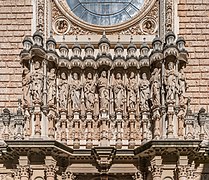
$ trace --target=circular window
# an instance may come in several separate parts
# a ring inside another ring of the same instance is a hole
[[[144,0],[67,0],[67,2],[71,10],[76,16],[85,21],[91,24],[99,25],[101,26],[105,26],[117,24],[121,23],[130,19],[137,14],[137,13],[142,7],[144,3]]]

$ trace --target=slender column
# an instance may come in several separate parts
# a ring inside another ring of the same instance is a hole
[[[47,65],[47,61],[45,59],[43,62],[43,82],[44,80],[43,85],[43,106],[46,107],[47,105],[47,67],[46,69]]]
[[[19,159],[19,166],[18,170],[19,174],[19,179],[22,180],[29,180],[30,178],[31,173],[29,165],[29,161],[27,156],[20,156]],[[17,176],[16,177],[18,180]]]
[[[130,119],[129,117],[130,121],[130,131],[129,146],[130,150],[131,149],[135,147],[135,142],[134,131],[134,127],[135,121],[134,123],[135,119],[135,112],[131,111],[133,112],[130,112]]]
[[[133,177],[132,175],[133,180],[143,180],[143,176],[141,171],[137,171]]]
[[[116,145],[117,148],[122,148],[122,136],[121,132],[122,124],[122,113],[123,112],[120,111],[116,112],[116,119],[117,123],[116,121],[117,130]]]
[[[87,132],[88,130],[87,135],[87,142],[86,147],[88,148],[92,148],[93,145],[92,140],[92,112],[90,111],[91,112],[87,112],[87,119],[86,117],[87,125]]]
[[[184,119],[183,115],[179,115],[178,118],[178,135],[180,139],[183,139],[184,135]]]
[[[34,129],[35,132],[34,133],[36,137],[40,137],[41,135],[41,111],[40,104],[36,104],[34,105],[35,107],[34,113],[35,119],[35,131]]]
[[[162,178],[161,179],[162,173],[162,160],[161,156],[155,156],[151,161],[151,171],[153,180],[161,180]]]
[[[148,139],[148,121],[149,121],[148,117],[148,113],[147,112],[143,112],[142,115],[142,123],[143,129],[142,127],[143,135],[143,142],[146,142]]]
[[[79,122],[80,124],[79,119],[79,115],[80,117],[79,111],[74,111],[73,117],[74,115],[73,119],[75,127],[74,141],[73,146],[74,148],[79,149],[80,145],[79,132]]]
[[[173,122],[174,112],[174,108],[173,104],[168,104],[168,110],[167,114],[168,118],[167,133],[168,138],[173,138],[174,137]]]
[[[154,112],[153,121],[154,119],[154,137],[155,139],[159,139],[161,134],[160,133],[160,118],[159,109],[155,109]]]
[[[188,157],[186,156],[181,156],[179,157],[178,166],[178,176],[179,180],[187,180],[187,173],[188,161]]]
[[[60,112],[61,116],[60,122],[61,124],[61,141],[66,144],[67,142],[67,137],[66,128],[66,124],[67,116],[66,118],[67,114],[66,116],[66,111],[62,111]]]
[[[57,171],[56,167],[56,163],[57,163],[55,159],[54,158],[50,156],[46,156],[45,160],[46,170],[45,172],[46,180],[52,180],[56,179],[56,169]]]
[[[75,180],[76,176],[72,175],[74,174],[68,171],[63,173],[62,174],[62,180]]]

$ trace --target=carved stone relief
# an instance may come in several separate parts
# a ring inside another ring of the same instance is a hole
[[[148,9],[150,9],[148,13],[141,18],[141,19],[130,26],[130,24],[128,28],[124,26],[123,30],[121,30],[115,31],[114,29],[110,32],[107,31],[107,34],[111,34],[113,35],[117,34],[128,35],[147,35],[147,34],[151,35],[156,34],[158,25],[159,17],[158,18],[159,10],[159,4],[158,2],[152,3],[154,2],[147,2],[147,5],[143,8]],[[84,26],[80,26],[76,24],[72,21],[68,21],[65,16],[65,12],[64,14],[58,7],[55,2],[52,2],[52,12],[53,30],[54,30],[56,34],[79,35],[90,35],[101,34],[101,32],[92,30],[85,29]],[[66,7],[65,3],[61,3],[61,6],[63,6],[63,9],[67,11],[68,7]]]

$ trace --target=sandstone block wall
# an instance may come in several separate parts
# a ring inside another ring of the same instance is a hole
[[[209,0],[179,0],[179,9],[180,25],[179,23],[180,29],[180,35],[184,37],[186,41],[187,45],[187,49],[189,52],[189,63],[186,69],[187,76],[189,87],[187,95],[192,97],[192,102],[193,108],[196,112],[202,107],[206,108],[207,112],[209,109]]]
[[[19,62],[19,54],[22,48],[22,41],[25,35],[31,35],[32,4],[31,0],[0,0],[0,110],[2,113],[2,108],[7,107],[12,109],[17,106],[17,99],[21,97],[22,90],[21,89],[21,66]]]

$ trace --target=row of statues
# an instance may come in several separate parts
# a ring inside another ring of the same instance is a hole
[[[135,110],[139,107],[141,111],[149,111],[150,107],[160,106],[161,102],[161,87],[165,85],[166,97],[166,102],[169,103],[174,102],[178,94],[180,100],[185,98],[184,97],[186,86],[186,80],[184,70],[177,71],[173,62],[168,62],[168,67],[165,71],[164,77],[162,77],[161,70],[160,68],[155,68],[152,73],[144,72],[140,75],[135,71],[128,72],[128,77],[126,77],[125,73],[118,71],[113,74],[108,70],[104,70],[98,75],[97,73],[87,72],[84,76],[77,72],[73,72],[70,76],[66,71],[58,71],[54,68],[51,68],[47,74],[46,78],[47,85],[45,90],[44,87],[44,78],[43,69],[40,62],[37,60],[31,73],[26,67],[23,71],[23,96],[25,105],[29,106],[33,103],[38,103],[42,102],[43,92],[47,93],[47,105],[58,105],[60,109],[67,109],[70,103],[73,110],[81,110],[81,101],[84,100],[86,110],[94,110],[94,105],[97,99],[99,101],[99,110],[109,110],[109,105],[112,99],[114,102],[114,106],[115,110],[123,111],[126,107],[130,110]]]

